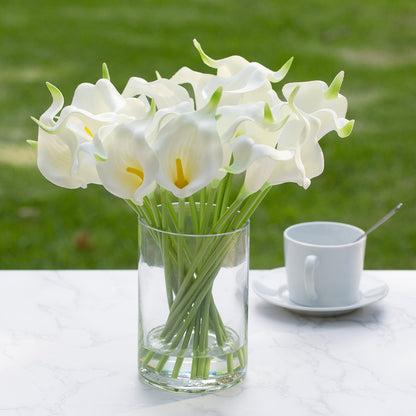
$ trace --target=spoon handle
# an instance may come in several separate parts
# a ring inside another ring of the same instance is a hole
[[[368,230],[357,238],[354,242],[358,241],[373,231],[389,219],[400,209],[403,204],[401,203],[399,203],[396,207],[382,218],[374,225]]]

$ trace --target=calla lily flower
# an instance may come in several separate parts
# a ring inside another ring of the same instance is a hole
[[[158,161],[156,155],[147,142],[145,133],[150,121],[150,117],[145,119],[129,121],[115,126],[109,126],[101,128],[96,134],[102,142],[106,153],[106,160],[97,162],[97,171],[104,187],[110,192],[118,197],[131,200],[138,205],[142,205],[143,198],[154,190],[156,186],[156,176],[158,169]]]
[[[108,79],[100,79],[95,85],[87,83],[80,84],[75,91],[71,105],[63,108],[64,99],[59,89],[48,83],[47,85],[53,100],[52,104],[38,120],[33,120],[39,125],[38,142],[38,166],[43,175],[51,182],[61,187],[72,188],[85,187],[90,183],[101,184],[95,166],[95,154],[104,157],[104,150],[100,141],[96,138],[95,134],[101,126],[116,124],[136,117],[140,118],[146,115],[150,104],[141,98],[134,98],[126,99],[122,97]]]
[[[221,59],[215,60],[206,55],[199,43],[194,38],[194,45],[200,54],[201,58],[205,64],[212,68],[217,68],[217,76],[222,77],[229,77],[236,74],[246,67],[252,67],[262,74],[271,82],[279,82],[285,77],[288,72],[293,61],[293,57],[288,60],[279,70],[273,71],[256,62],[248,62],[245,58],[236,55]]]
[[[250,62],[239,56],[233,56],[219,60],[215,60],[207,56],[203,51],[199,43],[194,39],[194,44],[198,51],[204,63],[213,68],[217,68],[217,76],[197,72],[185,67],[181,68],[171,79],[174,83],[180,84],[184,84],[188,83],[192,85],[195,98],[196,108],[199,109],[206,105],[209,99],[216,90],[221,87],[223,90],[220,106],[227,105],[234,105],[252,103],[259,101],[266,101],[272,106],[276,105],[280,101],[275,91],[272,89],[271,82],[277,82],[283,79],[290,68],[293,59],[288,60],[278,71],[273,71],[256,62]]]
[[[280,137],[277,149],[281,150],[286,149],[290,149],[295,152],[292,159],[277,163],[273,167],[267,180],[270,185],[276,185],[288,182],[294,182],[306,189],[309,187],[312,178],[320,175],[324,168],[324,161],[322,151],[315,138],[320,125],[319,119],[311,118],[305,119],[289,120],[286,124]]]
[[[294,150],[294,158],[281,162],[275,164],[271,170],[267,173],[265,168],[263,175],[269,175],[267,180],[270,185],[276,185],[287,182],[294,182],[306,189],[311,184],[311,179],[321,174],[324,168],[324,159],[322,151],[318,143],[322,133],[322,122],[320,118],[315,116],[317,112],[309,114],[296,106],[296,98],[304,85],[298,85],[292,90],[288,104],[280,108],[280,112],[287,115],[289,119],[279,133],[277,150]],[[250,177],[253,166],[246,174]],[[327,114],[336,114],[332,110],[328,110]],[[324,111],[320,109],[320,114]]]
[[[294,152],[294,157],[286,160],[262,160],[262,166],[257,160],[247,169],[245,186],[252,191],[259,188],[259,184],[264,180],[271,185],[276,185],[287,182],[295,182],[306,189],[311,184],[311,179],[322,174],[324,167],[324,157],[318,142],[322,137],[330,131],[335,130],[341,138],[348,136],[351,132],[354,122],[344,118],[346,113],[347,101],[339,92],[343,77],[343,72],[337,75],[329,88],[324,82],[318,81],[286,84],[283,88],[284,96],[288,99],[288,103],[273,109],[275,114],[280,118],[287,117],[288,121],[278,133],[277,142],[277,150],[288,150]]]
[[[294,106],[303,112],[311,115],[319,119],[321,123],[317,136],[318,140],[334,129],[340,137],[347,137],[351,132],[354,124],[354,120],[348,121],[345,117],[347,109],[347,99],[339,93],[343,81],[344,73],[341,71],[334,79],[329,87],[324,81],[313,81],[298,83],[290,83],[285,85],[282,89],[285,98],[289,99],[295,88],[300,87],[293,101]]]
[[[92,124],[86,122],[84,113],[84,123],[79,120],[70,120],[67,115],[63,124],[62,122],[54,123],[54,116],[61,110],[64,101],[61,92],[55,87],[50,84],[47,84],[53,99],[53,103],[45,113],[40,117],[37,148],[38,150],[38,167],[42,174],[51,182],[59,186],[72,189],[80,187],[86,187],[88,183],[100,183],[95,167],[95,160],[89,148],[93,141],[92,134],[87,126]],[[97,142],[97,153],[100,153],[100,147]],[[83,125],[84,129],[81,128],[79,124]]]
[[[249,65],[244,67],[237,73],[228,77],[221,77],[197,72],[185,67],[181,68],[170,80],[179,84],[189,84],[192,86],[195,99],[196,108],[199,109],[206,105],[212,95],[218,88],[222,88],[223,92],[219,106],[232,105],[236,105],[256,102],[265,100],[272,106],[276,105],[280,101],[277,95],[267,77],[266,73],[256,66]]]
[[[179,198],[188,197],[209,184],[216,178],[223,163],[223,153],[222,144],[216,128],[215,111],[221,96],[220,89],[211,98],[209,102],[203,109],[178,115],[167,123],[159,132],[158,137],[153,146],[159,161],[158,183]]]

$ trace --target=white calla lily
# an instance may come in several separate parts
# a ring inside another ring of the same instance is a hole
[[[38,166],[43,175],[50,181],[56,185],[68,188],[86,187],[90,183],[101,184],[95,166],[95,154],[104,157],[104,149],[95,134],[102,126],[117,124],[126,120],[144,117],[147,113],[149,105],[146,100],[133,98],[127,99],[122,97],[108,79],[101,79],[95,84],[83,83],[79,85],[75,91],[71,105],[63,108],[64,98],[58,88],[47,82],[47,86],[52,96],[53,101],[51,105],[40,118],[40,120],[32,119],[39,125],[38,142]]]
[[[178,198],[186,198],[208,185],[216,178],[223,163],[223,151],[221,141],[216,128],[215,111],[221,96],[221,91],[217,91],[213,96],[207,106],[200,110],[178,115],[167,123],[160,131],[158,137],[153,146],[159,161],[159,167],[158,182],[161,186],[170,191]]]
[[[324,167],[324,157],[318,142],[328,131],[336,130],[340,137],[347,137],[351,132],[354,122],[344,119],[346,113],[347,103],[346,99],[338,93],[342,82],[342,73],[340,73],[329,87],[324,82],[318,81],[286,84],[283,88],[283,92],[289,103],[279,107],[275,113],[282,117],[290,118],[278,134],[278,150],[294,149],[295,154],[293,159],[276,163],[270,173],[268,181],[271,185],[275,185],[287,182],[295,182],[306,189],[311,184],[311,179],[322,174]],[[246,172],[249,176],[253,167]]]
[[[215,60],[206,55],[198,41],[194,39],[194,45],[200,54],[201,58],[205,64],[212,68],[216,68],[218,77],[229,77],[236,74],[246,67],[252,67],[262,74],[271,82],[279,82],[285,77],[293,61],[293,57],[288,60],[278,71],[272,71],[261,64],[256,62],[248,62],[245,58],[236,55],[221,59]]]
[[[37,146],[38,156],[37,161],[39,170],[49,181],[59,186],[72,189],[80,187],[85,187],[90,183],[100,183],[95,167],[95,160],[93,155],[92,144],[93,140],[91,132],[83,122],[84,129],[80,129],[77,122],[68,118],[69,111],[67,111],[64,123],[59,121],[55,123],[54,119],[57,113],[61,110],[64,101],[61,92],[51,84],[47,84],[49,90],[52,96],[53,101],[51,105],[41,117],[40,121],[34,120],[39,124],[38,141]],[[102,153],[99,144],[96,145],[97,153]]]
[[[181,68],[171,79],[174,83],[181,84],[191,84],[193,88],[196,106],[199,109],[206,105],[212,95],[220,86],[223,90],[220,106],[227,105],[235,105],[265,101],[272,106],[276,105],[280,101],[275,91],[272,89],[271,82],[277,82],[283,79],[287,73],[292,63],[292,59],[288,60],[278,71],[272,71],[260,64],[255,62],[250,62],[239,56],[234,56],[218,60],[214,60],[206,55],[198,42],[194,39],[194,43],[204,63],[213,68],[217,68],[217,76],[201,73],[192,70],[187,67]]]
[[[275,157],[273,154],[269,155],[265,154],[263,158],[258,158],[247,168],[245,182],[245,187],[251,192],[255,192],[266,182],[270,185],[276,185],[288,182],[294,182],[306,189],[311,183],[311,178],[315,177],[322,173],[324,166],[324,162],[322,152],[316,139],[316,136],[321,124],[320,120],[296,109],[293,104],[293,100],[299,88],[298,88],[291,94],[289,105],[282,107],[282,113],[286,115],[290,114],[290,118],[279,132],[278,141],[276,151],[283,152],[289,152],[293,157]]]
[[[192,86],[195,99],[196,109],[200,109],[206,105],[212,95],[218,88],[222,88],[223,92],[219,105],[237,105],[250,103],[254,103],[258,101],[266,101],[272,106],[277,105],[280,101],[270,82],[267,78],[267,74],[259,68],[253,65],[249,65],[242,68],[239,72],[228,77],[221,77],[197,72],[185,67],[181,68],[170,80],[179,84],[189,84]]]
[[[340,88],[345,74],[341,71],[334,79],[329,87],[324,81],[311,81],[299,83],[290,83],[283,86],[282,91],[285,97],[289,99],[295,89],[300,88],[293,101],[294,106],[301,111],[317,118],[321,121],[321,125],[317,135],[318,140],[330,131],[335,130],[340,137],[347,137],[351,132],[354,124],[354,120],[348,121],[345,117],[347,110],[347,99],[339,93]]]
[[[277,95],[273,89],[271,84],[264,72],[256,66],[248,65],[236,74],[229,77],[215,77],[205,86],[202,92],[203,97],[210,97],[217,88],[223,87],[223,94],[220,105],[235,105],[255,102],[265,100],[271,105],[275,105],[279,100]]]
[[[114,126],[104,127],[96,133],[102,142],[107,156],[105,161],[97,161],[97,171],[104,187],[110,192],[118,197],[131,200],[137,205],[141,205],[144,197],[153,191],[156,186],[156,176],[158,169],[158,162],[155,154],[147,142],[145,135],[150,119],[145,119],[141,120],[135,120]]]
[[[308,119],[304,118],[289,120],[286,124],[279,139],[278,150],[289,149],[294,150],[294,155],[293,159],[278,163],[277,162],[270,174],[268,181],[271,185],[276,185],[288,182],[294,182],[306,189],[310,184],[312,178],[321,174],[324,168],[324,161],[321,149],[315,139],[316,133],[319,128],[320,124],[319,120],[312,117]]]

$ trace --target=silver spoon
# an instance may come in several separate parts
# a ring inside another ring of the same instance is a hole
[[[399,203],[396,207],[382,218],[374,225],[368,230],[357,238],[354,242],[358,241],[369,234],[369,233],[373,231],[380,226],[389,219],[400,209],[403,204],[401,203]]]

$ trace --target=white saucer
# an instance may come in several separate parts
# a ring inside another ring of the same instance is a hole
[[[373,303],[380,300],[386,296],[388,292],[388,286],[383,282],[376,278],[369,271],[364,271],[361,278],[361,284],[360,289],[361,297],[356,303],[344,306],[330,307],[310,307],[297,304],[290,300],[287,285],[285,269],[283,266],[282,268],[274,269],[273,273],[257,277],[254,281],[253,288],[256,293],[265,300],[273,304],[292,311],[306,315],[321,316],[334,316],[344,314]]]

